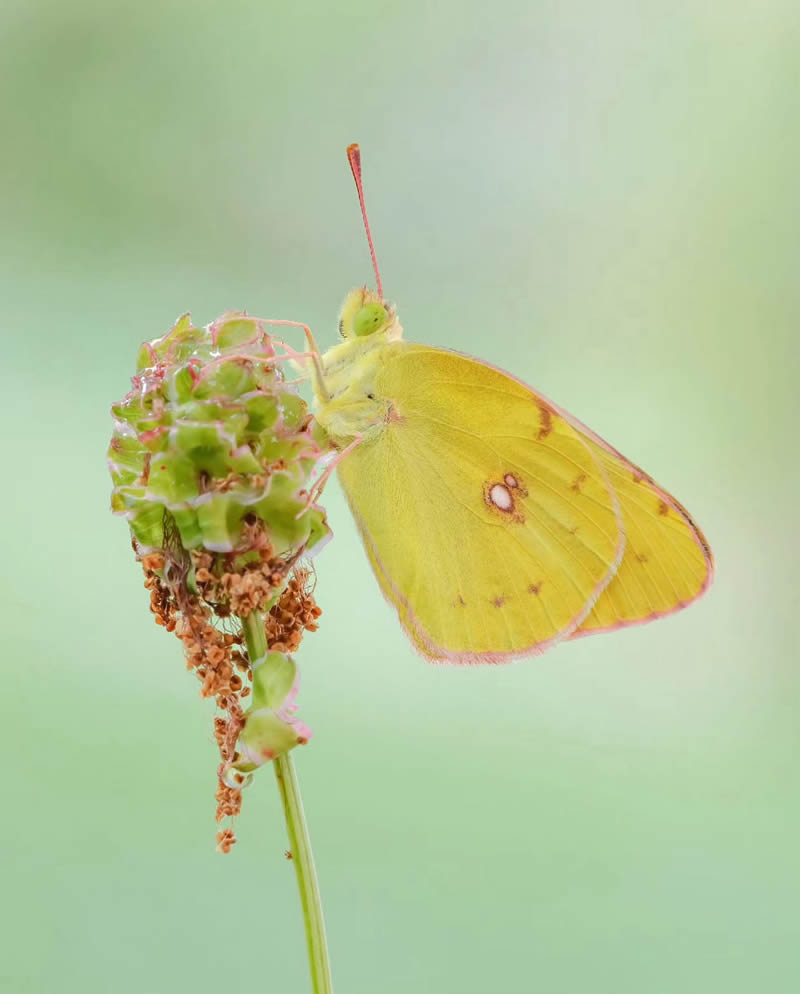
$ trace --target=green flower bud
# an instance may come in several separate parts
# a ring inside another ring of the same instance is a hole
[[[260,659],[252,661],[252,706],[244,714],[244,723],[236,745],[236,758],[225,771],[225,783],[238,787],[244,782],[241,774],[250,773],[258,767],[295,747],[308,741],[312,734],[310,728],[294,717],[299,678],[296,664],[290,656],[278,651],[271,651]]]
[[[174,519],[183,548],[227,553],[239,547],[245,520],[262,522],[275,554],[283,556],[309,552],[330,534],[323,510],[309,503],[310,478],[323,451],[313,436],[305,402],[283,375],[282,354],[260,321],[240,313],[227,313],[205,328],[196,328],[186,313],[166,335],[140,347],[132,390],[112,408],[115,424],[108,455],[113,485],[112,510],[126,517],[141,553],[163,549],[165,511]]]

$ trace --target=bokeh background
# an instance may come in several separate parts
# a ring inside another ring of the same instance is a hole
[[[178,643],[153,625],[124,523],[108,514],[108,406],[126,391],[139,341],[162,334],[184,309],[204,323],[228,308],[306,321],[330,345],[344,292],[372,278],[344,146],[358,139],[385,290],[396,301],[409,339],[470,351],[505,367],[574,412],[677,494],[704,527],[718,556],[718,579],[703,602],[659,624],[565,644],[543,658],[499,669],[431,668],[415,656],[380,596],[336,483],[325,494],[336,539],[317,560],[323,627],[303,645],[301,712],[316,736],[297,756],[325,900],[337,990],[351,994],[642,994],[800,990],[797,602],[796,316],[798,312],[798,6],[791,0],[744,0],[735,4],[479,2],[113,3],[4,0],[0,13],[0,245],[2,455],[0,612],[3,767],[0,990],[10,994],[307,991],[301,922],[275,784],[266,770],[249,790],[231,856],[214,853],[212,710],[184,669]]]

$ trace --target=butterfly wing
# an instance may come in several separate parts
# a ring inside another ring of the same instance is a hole
[[[398,342],[381,349],[375,390],[388,402],[386,421],[379,432],[341,458],[339,475],[379,583],[417,649],[428,658],[456,662],[498,662],[543,651],[581,626],[620,565],[624,549],[621,510],[603,464],[584,438],[554,407],[507,374],[458,353]]]
[[[625,553],[620,567],[588,615],[571,637],[642,623],[673,613],[687,606],[704,593],[712,580],[714,565],[710,547],[705,537],[683,506],[642,470],[566,412],[558,411],[582,436],[604,469],[618,497],[622,511],[626,543]]]

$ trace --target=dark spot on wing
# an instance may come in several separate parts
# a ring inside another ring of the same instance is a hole
[[[580,473],[576,478],[571,485],[571,490],[577,493],[582,493],[582,487],[583,483],[587,480],[587,475],[584,473]]]
[[[543,402],[538,402],[540,418],[540,425],[537,437],[540,441],[545,438],[552,432],[552,414],[550,409]]]

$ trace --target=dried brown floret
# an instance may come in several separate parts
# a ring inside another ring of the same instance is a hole
[[[241,807],[241,789],[230,786],[224,783],[222,779],[218,777],[218,785],[215,796],[217,802],[216,821],[218,823],[227,817],[234,817],[240,813]]]
[[[313,588],[308,584],[312,574],[308,567],[296,567],[294,573],[282,593],[277,604],[273,606],[266,619],[267,640],[269,648],[290,653],[296,651],[306,630],[317,631],[317,620],[322,613],[313,596]]]
[[[235,834],[231,828],[227,828],[218,832],[216,836],[217,848],[218,851],[224,854],[229,853],[236,840]]]
[[[220,619],[232,614],[243,616],[254,610],[263,610],[280,593],[265,619],[268,647],[289,652],[296,650],[305,631],[316,631],[320,610],[314,600],[311,570],[275,556],[259,522],[245,525],[242,544],[233,552],[213,554],[205,550],[186,553],[175,544],[175,533],[165,527],[165,535],[171,537],[169,550],[138,556],[145,573],[145,587],[149,590],[151,610],[158,624],[175,633],[184,646],[187,669],[194,670],[201,684],[201,697],[214,697],[220,712],[214,718],[214,733],[220,756],[216,794],[216,821],[234,817],[240,812],[245,776],[240,776],[241,786],[222,779],[227,765],[233,760],[237,741],[245,720],[241,702],[251,695],[252,672],[239,632],[223,631],[219,626]],[[225,829],[217,835],[219,851],[228,852],[236,841],[232,829]]]

